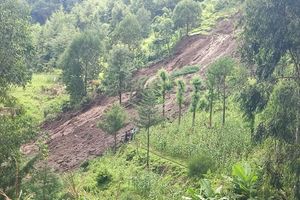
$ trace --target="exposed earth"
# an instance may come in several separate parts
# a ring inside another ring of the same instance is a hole
[[[85,161],[101,155],[113,145],[113,136],[107,134],[97,127],[97,125],[101,118],[105,110],[117,101],[117,97],[98,96],[89,107],[81,111],[66,113],[58,119],[54,121],[46,123],[42,127],[44,131],[48,133],[49,137],[47,142],[49,150],[49,154],[48,161],[50,166],[59,171],[65,171],[73,169],[79,166]],[[159,69],[164,68],[169,72],[188,65],[200,65],[201,69],[199,73],[203,77],[207,68],[213,61],[225,55],[234,55],[237,48],[237,44],[234,32],[234,20],[232,18],[220,21],[217,25],[215,29],[206,35],[195,35],[184,38],[175,48],[173,56],[169,58],[151,65],[136,72],[134,76],[135,79],[145,76],[151,81]],[[123,94],[123,102],[128,112],[130,118],[126,126],[118,133],[118,143],[124,138],[125,131],[130,129],[134,126],[132,118],[135,114],[134,106],[129,105],[130,93]],[[166,109],[169,116],[174,115],[177,111],[177,107],[171,99],[175,98],[175,93],[171,93],[168,97],[166,104]],[[33,143],[24,146],[22,150],[27,154],[35,153],[36,145]],[[187,84],[193,75],[188,75],[185,77]]]

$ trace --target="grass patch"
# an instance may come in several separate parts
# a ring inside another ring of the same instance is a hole
[[[152,200],[161,199],[180,199],[186,192],[187,188],[191,186],[191,183],[187,175],[187,170],[160,157],[153,154],[150,155],[150,167],[149,171],[145,166],[146,162],[146,151],[136,146],[133,142],[120,149],[115,155],[108,153],[102,157],[89,162],[89,166],[87,168],[78,170],[74,175],[72,180],[65,178],[65,187],[62,195],[67,194],[72,197],[77,196],[78,199],[98,199],[99,196],[102,199],[118,199],[122,200],[129,199]],[[76,188],[76,194],[74,194],[74,188]],[[73,185],[69,183],[73,181]]]
[[[202,4],[202,11],[200,21],[200,26],[196,28],[191,31],[191,35],[200,34],[206,35],[207,34],[212,30],[220,19],[227,18],[231,17],[234,14],[238,12],[239,7],[242,3],[238,0],[233,0],[229,1],[223,0],[205,0]]]
[[[68,101],[69,97],[66,93],[63,85],[59,79],[61,71],[57,70],[50,73],[45,73],[33,74],[32,80],[25,88],[21,87],[13,88],[11,91],[11,95],[15,97],[18,101],[24,108],[26,112],[26,114],[33,118],[38,123],[42,122],[46,117],[50,117],[56,113],[60,111],[60,108],[63,102]]]
[[[185,76],[185,75],[197,73],[200,69],[200,67],[196,65],[192,66],[186,66],[180,69],[176,70],[171,73],[171,77],[174,78],[180,77],[181,76]]]
[[[239,111],[233,103],[229,104],[226,116],[226,122],[225,126],[222,126],[222,112],[220,111],[221,105],[216,105],[214,110],[219,110],[213,114],[213,127],[209,129],[208,125],[209,113],[200,110],[196,115],[196,123],[194,129],[191,127],[192,121],[192,113],[187,113],[182,119],[181,127],[178,127],[177,121],[156,126],[151,129],[151,148],[156,151],[175,159],[185,160],[200,155],[206,155],[216,162],[216,168],[219,168],[225,172],[230,172],[232,164],[245,157],[251,148],[251,138],[249,129],[243,120]],[[147,134],[143,132],[137,136],[138,140],[145,145],[146,138]]]

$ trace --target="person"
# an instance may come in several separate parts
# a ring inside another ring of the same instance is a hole
[[[125,140],[124,138],[125,143],[129,141],[129,136],[128,131],[125,131]]]

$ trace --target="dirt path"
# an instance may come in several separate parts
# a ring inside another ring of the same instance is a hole
[[[101,129],[97,128],[97,124],[101,119],[103,112],[117,100],[115,97],[106,97],[102,96],[95,100],[95,103],[88,109],[81,112],[69,114],[56,121],[44,125],[44,129],[49,135],[49,139],[47,143],[49,147],[49,164],[56,169],[60,171],[66,171],[77,167],[86,160],[103,154],[109,148],[113,145],[113,137],[103,132]],[[150,78],[154,76],[159,69],[163,67],[169,72],[187,65],[192,65],[199,64],[201,68],[200,73],[203,77],[208,65],[218,58],[225,55],[233,55],[237,45],[234,36],[234,30],[233,19],[221,21],[211,33],[205,36],[201,35],[196,35],[183,39],[177,46],[174,54],[172,57],[140,70],[135,74],[135,78],[146,76]],[[170,115],[177,112],[174,103],[175,94],[171,93],[168,98],[166,108]],[[130,119],[127,126],[122,129],[118,135],[118,141],[121,141],[125,131],[133,127],[132,119]],[[33,144],[24,146],[23,151],[28,154],[34,152]],[[134,115],[135,111],[132,107],[128,107],[127,110],[130,116]],[[129,99],[129,94],[125,94],[123,101],[126,105]],[[185,79],[189,80],[192,76],[186,76]]]

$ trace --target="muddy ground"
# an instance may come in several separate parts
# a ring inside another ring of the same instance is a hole
[[[50,166],[59,171],[65,171],[73,169],[77,167],[82,163],[87,160],[101,155],[113,145],[113,136],[107,134],[97,127],[97,123],[100,121],[104,111],[117,101],[117,97],[98,96],[89,107],[84,110],[66,113],[55,121],[43,124],[43,130],[50,136],[47,142],[49,149],[49,156],[48,161]],[[151,80],[155,75],[159,69],[164,68],[169,72],[188,65],[200,65],[201,69],[199,73],[201,76],[205,76],[205,72],[210,63],[225,55],[234,55],[237,48],[237,44],[234,32],[234,18],[222,20],[218,23],[215,29],[206,35],[194,35],[189,37],[185,37],[175,48],[173,56],[164,60],[151,65],[136,72],[133,78],[137,79],[142,76],[146,76]],[[132,117],[135,115],[134,107],[129,104],[130,94],[128,93],[123,96],[123,101],[126,106],[127,111],[130,118],[126,126],[118,133],[118,142],[123,140],[125,131],[130,129],[134,126]],[[169,116],[174,115],[177,111],[177,107],[174,102],[175,92],[169,94],[166,104],[166,109]],[[27,154],[32,154],[36,149],[36,145],[34,143],[23,146],[23,151]],[[188,83],[192,75],[184,77]]]

